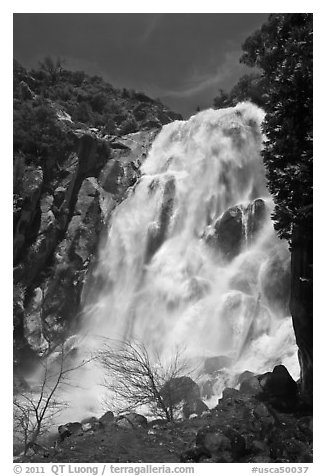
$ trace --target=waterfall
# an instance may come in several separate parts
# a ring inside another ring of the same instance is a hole
[[[169,355],[177,345],[184,344],[190,357],[197,358],[224,355],[232,359],[234,371],[250,370],[256,372],[270,371],[275,364],[284,363],[295,378],[299,375],[294,334],[288,309],[289,287],[289,254],[286,243],[277,238],[270,217],[273,203],[266,186],[263,163],[260,154],[263,144],[261,125],[264,115],[262,110],[250,103],[240,103],[234,108],[201,111],[186,121],[178,121],[165,125],[155,140],[141,170],[141,177],[125,199],[112,213],[106,241],[100,252],[100,262],[96,274],[104,284],[96,300],[86,307],[84,325],[89,336],[97,335],[120,339],[135,338],[162,355]]]

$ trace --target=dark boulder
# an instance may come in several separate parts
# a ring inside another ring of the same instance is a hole
[[[239,432],[229,427],[222,427],[215,425],[217,426],[206,426],[198,431],[196,439],[196,445],[205,448],[213,457],[218,458],[217,462],[237,462],[246,452],[246,444],[244,439]]]
[[[215,243],[218,250],[220,250],[227,259],[231,259],[238,255],[241,248],[243,236],[243,223],[242,225],[243,215],[242,208],[239,206],[234,206],[226,211],[222,216],[215,224]]]
[[[245,393],[251,395],[257,395],[263,392],[263,389],[257,377],[253,376],[242,381],[239,388],[240,392]]]
[[[222,253],[227,260],[231,260],[240,253],[241,249],[244,245],[253,241],[264,225],[267,215],[265,203],[263,199],[256,199],[247,206],[241,204],[231,207],[223,213],[221,217],[217,219],[214,225],[214,232],[209,234],[206,239],[207,243]]]
[[[83,431],[96,431],[104,428],[104,425],[98,418],[94,417],[88,417],[90,418],[86,418],[81,421]]]
[[[278,365],[274,367],[273,372],[268,372],[260,376],[259,377],[260,384],[264,391],[266,393],[272,396],[279,397],[295,397],[298,391],[296,382],[293,379],[284,365]]]
[[[238,375],[236,384],[240,384],[246,380],[250,379],[250,378],[255,376],[255,374],[253,372],[246,370],[240,374]]]
[[[65,440],[66,438],[71,436],[74,435],[82,435],[83,431],[82,424],[78,422],[71,422],[64,425],[60,425],[58,428],[59,437],[61,442]]]
[[[263,391],[259,398],[267,401],[275,408],[281,411],[290,412],[297,410],[300,404],[297,384],[283,365],[279,365],[274,368],[273,372],[268,372],[258,377],[260,384],[263,389]]]
[[[100,417],[99,421],[105,426],[113,422],[114,420],[114,415],[112,411],[107,411],[105,414]]]
[[[184,418],[189,419],[190,415],[195,414],[199,416],[201,416],[203,412],[207,411],[209,409],[205,403],[200,399],[195,399],[197,400],[187,401],[183,406],[183,410],[182,408]]]
[[[127,413],[129,414],[121,415],[116,418],[115,422],[118,427],[128,429],[134,429],[138,427],[143,427],[143,428],[147,427],[147,418],[142,415],[135,413]]]
[[[238,402],[241,401],[242,396],[239,390],[232,388],[228,388],[228,387],[223,390],[222,396],[219,400],[219,403],[231,403],[233,404]]]
[[[181,377],[173,378],[166,382],[161,390],[161,395],[165,404],[169,407],[173,406],[183,401],[190,402],[196,400],[200,398],[200,391],[199,387],[191,378],[186,376]]]

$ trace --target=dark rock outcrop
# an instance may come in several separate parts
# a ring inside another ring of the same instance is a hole
[[[199,387],[191,378],[186,376],[179,377],[173,378],[166,382],[160,392],[162,397],[165,404],[170,408],[174,406],[183,401],[187,402],[191,402],[200,398],[200,391]]]
[[[241,383],[250,378],[255,376],[255,374],[253,372],[246,370],[239,375],[238,375],[237,379],[236,384],[240,384],[241,386]]]
[[[99,421],[105,426],[113,422],[114,420],[114,415],[112,411],[107,411],[105,414],[100,417]]]
[[[236,206],[227,210],[215,224],[215,240],[217,249],[221,251],[226,258],[231,259],[235,257],[240,251],[242,245],[243,235],[243,211],[240,206]]]
[[[290,412],[296,409],[299,405],[298,394],[298,388],[296,383],[283,365],[278,365],[273,370],[273,372],[268,372],[257,377],[260,385],[263,390],[261,397],[264,400],[269,402],[273,407],[285,412]]]
[[[61,442],[63,442],[66,438],[71,436],[74,435],[82,435],[83,433],[82,424],[79,422],[71,422],[66,424],[58,426],[59,440]]]
[[[84,419],[81,421],[82,427],[83,432],[88,431],[96,431],[104,429],[104,424],[102,421],[95,417],[90,417],[85,419]]]
[[[97,133],[87,130],[76,130],[71,123],[68,133],[75,136],[74,150],[67,150],[67,156],[58,158],[58,171],[47,170],[31,165],[25,167],[21,184],[15,196],[14,225],[14,257],[15,261],[14,278],[14,317],[15,361],[18,366],[23,364],[27,350],[36,356],[47,350],[48,347],[78,327],[78,314],[84,302],[92,292],[92,272],[96,262],[96,252],[107,221],[113,208],[123,199],[128,189],[137,181],[140,174],[139,169],[157,132],[153,131],[143,131],[113,140],[120,143],[125,147],[112,150],[109,139],[105,139]],[[67,128],[66,122],[62,127]]]
[[[144,429],[147,425],[147,418],[142,415],[135,413],[129,413],[120,416],[116,418],[115,423],[118,427],[128,429],[133,429],[139,427],[143,427]]]
[[[191,415],[196,414],[197,416],[201,416],[203,412],[207,411],[208,409],[207,405],[200,399],[194,399],[196,400],[187,401],[183,406],[182,410],[184,418],[188,419]]]
[[[253,395],[257,395],[262,393],[263,389],[260,383],[258,378],[254,376],[250,376],[252,377],[246,379],[241,382],[239,390],[244,393],[246,394]]]
[[[116,89],[99,78],[95,80],[82,72],[75,73],[64,69],[51,80],[44,71],[27,71],[18,62],[14,61],[14,348],[15,368],[24,365],[25,370],[33,367],[33,359],[37,361],[39,356],[78,329],[80,312],[86,299],[90,298],[94,289],[93,269],[96,265],[98,244],[105,232],[105,227],[115,206],[121,202],[140,176],[140,168],[155,137],[163,125],[183,117],[171,111],[159,101],[151,99],[143,93]],[[65,90],[67,98],[64,108],[61,94]],[[105,110],[113,112],[107,116]]]
[[[272,372],[268,372],[260,376],[259,377],[260,384],[263,389],[265,393],[267,393],[272,396],[279,397],[287,397],[291,398],[297,396],[297,384],[293,379],[284,365],[279,365],[274,368]]]
[[[263,199],[256,199],[247,206],[237,205],[232,207],[225,211],[221,217],[217,219],[213,226],[213,233],[211,230],[206,238],[207,243],[217,250],[222,253],[227,260],[231,260],[240,253],[243,246],[247,243],[251,243],[256,237],[264,225],[267,215],[266,205]]]
[[[172,215],[175,195],[175,186],[174,177],[170,177],[166,182],[164,188],[161,210],[158,225],[148,230],[148,234],[146,251],[146,255],[145,262],[148,262],[163,243],[165,239],[170,219]]]

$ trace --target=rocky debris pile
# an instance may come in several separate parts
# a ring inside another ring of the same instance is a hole
[[[145,462],[220,463],[234,462],[307,463],[312,461],[312,415],[302,403],[300,394],[296,390],[296,384],[283,366],[276,366],[273,371],[256,376],[249,372],[245,372],[238,377],[240,389],[226,388],[217,406],[193,417],[185,415],[170,422],[164,419],[148,420],[145,416],[132,412],[115,416],[112,411],[108,411],[100,418],[90,417],[80,422],[71,422],[59,426],[55,444],[51,447],[39,446],[29,449],[27,461],[34,462],[48,461],[59,462]],[[191,395],[194,403],[198,395],[198,386],[188,377],[183,377],[171,383],[170,387],[175,389],[174,397],[184,402],[184,396]],[[285,401],[289,404],[292,398],[292,409],[278,404]]]
[[[180,462],[312,462],[312,418],[300,399],[296,384],[284,366],[279,365],[271,372],[256,376],[247,373],[247,378],[243,375],[241,380],[240,389],[226,388],[217,406],[211,412],[211,422],[200,429],[196,435],[195,445],[180,455]]]
[[[71,436],[80,436],[88,432],[96,432],[112,426],[125,429],[129,429],[146,428],[148,423],[147,418],[140,414],[134,412],[126,413],[116,416],[115,417],[112,411],[108,411],[99,418],[93,416],[82,420],[81,422],[71,422],[58,426],[58,432],[59,436],[57,442],[59,444]]]

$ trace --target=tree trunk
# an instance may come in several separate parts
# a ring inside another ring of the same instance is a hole
[[[312,269],[313,257],[313,248],[312,235],[305,233],[297,226],[293,231],[291,258],[291,292],[290,307],[297,344],[299,349],[298,354],[301,371],[301,375],[300,384],[302,396],[308,404],[312,405],[313,383],[313,287],[312,283],[313,275]]]

